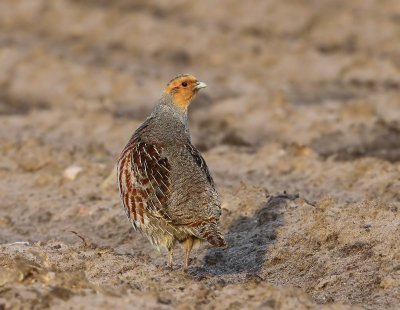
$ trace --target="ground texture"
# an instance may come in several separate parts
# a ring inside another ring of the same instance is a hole
[[[312,0],[308,1],[155,1],[1,0],[0,5],[0,309],[144,309],[397,309],[400,302],[400,39],[400,4],[399,0],[385,1]],[[182,272],[182,251],[177,251],[174,271],[165,269],[165,255],[152,249],[146,239],[131,228],[120,205],[113,171],[119,153],[134,130],[151,111],[167,81],[179,73],[192,73],[210,86],[191,105],[190,118],[193,143],[202,151],[217,184],[223,207],[222,225],[229,247],[223,250],[204,245],[192,253],[192,266],[187,274]]]

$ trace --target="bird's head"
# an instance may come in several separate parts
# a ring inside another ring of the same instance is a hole
[[[196,94],[199,90],[206,87],[206,84],[197,80],[194,76],[185,74],[184,75],[180,75],[171,80],[167,85],[164,91],[164,94],[169,94],[172,98],[173,104],[183,110],[187,110],[187,108]]]

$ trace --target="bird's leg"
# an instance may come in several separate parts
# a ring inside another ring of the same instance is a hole
[[[173,249],[172,247],[168,249],[168,256],[167,263],[167,267],[172,269],[173,265]]]
[[[189,264],[189,259],[190,253],[192,249],[194,241],[194,240],[191,236],[184,241],[185,257],[184,267],[184,271],[187,272]]]

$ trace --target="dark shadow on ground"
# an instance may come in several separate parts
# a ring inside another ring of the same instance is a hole
[[[283,219],[283,214],[289,202],[298,198],[298,195],[292,195],[284,193],[276,196],[269,196],[267,202],[260,209],[255,212],[254,216],[248,217],[240,216],[230,227],[225,236],[229,246],[225,249],[217,248],[210,248],[207,252],[204,258],[204,265],[191,270],[192,275],[197,276],[216,276],[231,275],[240,273],[244,273],[248,276],[257,276],[262,267],[268,248],[276,240],[276,229],[284,224]]]

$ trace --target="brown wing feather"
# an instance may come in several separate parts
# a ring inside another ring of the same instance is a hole
[[[162,147],[143,142],[137,137],[131,140],[121,155],[118,165],[118,181],[123,205],[127,214],[134,222],[139,221],[144,224],[144,216],[148,211],[152,216],[161,217],[170,222],[166,207],[169,201],[171,181],[170,180],[170,166],[168,160],[162,156]]]

